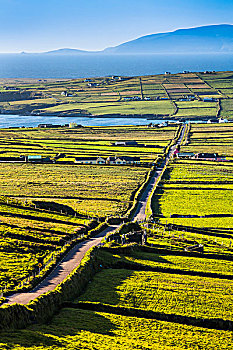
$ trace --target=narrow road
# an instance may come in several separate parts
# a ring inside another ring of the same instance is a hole
[[[154,175],[151,179],[144,192],[142,195],[137,207],[134,215],[132,219],[132,221],[144,221],[146,218],[146,214],[145,212],[147,203],[150,195],[152,191],[157,184],[159,178],[167,163],[172,156],[178,144],[181,144],[182,141],[185,133],[186,125],[186,124],[182,126],[182,130],[179,138],[177,142],[174,146],[171,146],[167,155],[165,159],[162,163],[160,167],[158,168],[157,169]]]
[[[83,242],[78,244],[70,250],[67,254],[48,276],[37,286],[29,292],[20,293],[16,293],[8,297],[6,302],[3,305],[16,303],[21,304],[27,304],[32,300],[43,294],[52,290],[58,286],[79,264],[87,251],[91,248],[98,245],[106,234],[116,231],[120,225],[112,225],[103,231],[98,235]],[[167,163],[171,157],[177,145],[180,144],[184,136],[186,126],[183,125],[181,134],[178,141],[176,145],[172,146],[169,151],[167,156],[150,181],[142,196],[135,213],[132,221],[143,220],[146,218],[145,211],[147,201],[150,194],[156,184],[157,180]]]
[[[106,234],[110,232],[114,232],[119,226],[110,226],[98,235],[90,239],[80,243],[71,249],[68,253],[49,275],[37,286],[29,292],[20,293],[16,293],[8,297],[6,302],[2,305],[17,303],[22,304],[26,304],[40,295],[52,290],[66,278],[79,264],[87,251],[91,248],[98,245]]]

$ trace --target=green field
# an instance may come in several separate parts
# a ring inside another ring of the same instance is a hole
[[[232,307],[232,296],[233,283],[232,281],[194,276],[187,276],[176,274],[161,273],[140,271],[123,270],[118,270],[110,269],[97,274],[87,290],[79,300],[95,302],[126,307],[135,307],[144,310],[149,310],[169,314],[173,314],[203,318],[221,318],[227,320],[233,320]]]
[[[232,332],[226,331],[214,330],[191,326],[184,325],[161,321],[150,320],[142,318],[136,318],[96,312],[71,309],[66,308],[62,310],[53,320],[49,325],[37,325],[21,331],[14,331],[14,338],[11,332],[1,334],[0,349],[4,350],[9,349],[36,349],[40,350],[63,349],[121,349],[125,350],[132,349],[157,349],[161,350],[180,349],[196,349],[207,350],[228,350],[232,349]]]
[[[53,161],[56,155],[62,154],[56,163],[40,164],[2,162],[0,173],[0,262],[2,269],[0,276],[0,293],[18,287],[21,281],[29,277],[38,266],[38,259],[43,258],[45,262],[53,255],[54,260],[60,253],[61,248],[65,249],[65,243],[79,236],[79,232],[90,229],[89,224],[94,220],[104,220],[110,216],[123,216],[132,205],[135,193],[144,181],[150,169],[151,163],[156,161],[158,157],[163,155],[166,147],[175,135],[177,127],[173,126],[159,129],[142,126],[128,126],[124,127],[86,127],[73,129],[67,128],[56,128],[51,130],[38,128],[18,129],[0,129],[1,157],[9,157],[22,155],[36,155],[49,156]],[[141,156],[141,166],[74,165],[74,158],[80,156],[105,156]],[[115,141],[134,140],[139,144],[133,147],[113,146]]]
[[[1,156],[5,156],[34,155],[40,155],[53,157],[59,153],[65,154],[66,158],[71,158],[73,161],[76,156],[100,156],[104,157],[113,156],[138,156],[142,158],[142,162],[151,162],[156,160],[157,156],[163,154],[164,149],[172,138],[174,137],[177,126],[171,126],[164,128],[148,128],[144,126],[131,126],[123,127],[118,126],[114,127],[82,127],[73,129],[67,128],[43,129],[38,128],[18,129],[0,129],[0,139],[1,143],[0,148]],[[114,146],[113,143],[117,141],[130,141],[138,141],[138,146],[129,147],[121,146]]]
[[[181,151],[194,152],[218,152],[226,161],[207,161],[171,159],[152,200],[153,217],[139,225],[148,234],[148,244],[144,248],[133,244],[122,247],[113,240],[90,254],[91,269],[98,272],[88,280],[84,290],[74,298],[73,303],[62,305],[54,317],[43,324],[34,324],[22,330],[0,332],[0,349],[153,349],[211,349],[215,350],[232,349],[232,330],[228,331],[233,320],[232,302],[233,282],[233,215],[232,202],[233,180],[233,128],[230,124],[192,124],[186,128],[185,141],[181,146]],[[23,154],[38,154],[51,157],[54,161],[56,155],[63,153],[57,163],[41,164],[19,163],[1,163],[0,176],[0,291],[18,290],[23,287],[20,283],[31,276],[41,257],[46,262],[53,261],[68,248],[65,244],[72,239],[80,240],[82,231],[86,236],[90,225],[111,216],[123,216],[132,205],[135,193],[144,181],[153,162],[162,156],[175,135],[177,126],[160,128],[127,126],[123,127],[90,127],[47,129],[32,128],[24,129],[1,129],[0,134],[2,157]],[[140,156],[143,163],[138,166],[75,165],[72,161],[79,155],[97,156],[120,155]],[[189,74],[184,85],[202,84],[196,74]],[[114,141],[135,140],[139,144],[134,146],[114,146]],[[178,90],[184,78],[181,74],[170,78]],[[166,84],[161,76],[156,79],[150,77],[150,85]],[[203,252],[186,252],[193,247],[202,244]],[[139,83],[136,77],[131,83],[134,90]],[[194,100],[193,109],[203,102]],[[39,305],[46,305],[46,295]]]
[[[45,115],[49,113],[62,116],[105,115],[115,116],[120,115],[138,116],[152,115],[158,118],[173,116],[177,118],[199,119],[222,116],[232,119],[233,84],[232,72],[216,72],[210,74],[196,73],[146,76],[136,77],[105,78],[101,77],[89,79],[79,79],[56,81],[50,80],[41,82],[35,79],[18,81],[12,79],[8,81],[0,80],[1,97],[0,108],[4,111],[23,115],[28,113]],[[214,102],[203,102],[203,98],[214,98]],[[218,100],[220,100],[221,108],[218,112]],[[15,90],[5,90],[5,86]],[[173,109],[176,102],[177,108]],[[187,101],[181,102],[182,98]],[[192,101],[187,100],[191,97]]]

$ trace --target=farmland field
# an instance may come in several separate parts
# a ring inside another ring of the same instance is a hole
[[[52,130],[35,128],[21,129],[0,129],[1,149],[1,157],[8,157],[26,155],[39,155],[52,158],[53,162],[43,164],[2,162],[0,173],[0,243],[0,263],[2,267],[0,277],[0,291],[7,291],[15,288],[32,274],[38,266],[38,259],[49,260],[51,256],[55,257],[69,240],[79,236],[84,229],[90,229],[89,224],[95,220],[103,220],[109,216],[123,216],[133,203],[134,194],[144,181],[152,163],[163,154],[166,147],[175,134],[177,127],[173,126],[161,129],[128,126],[130,127],[89,127],[72,129],[68,128],[56,128]],[[142,166],[74,165],[74,159],[78,156],[100,156],[104,157],[125,155],[141,157]],[[132,147],[112,145],[115,141],[133,140],[139,143]],[[54,162],[57,154],[61,154],[58,160]]]
[[[157,253],[152,249],[150,253],[145,253],[140,248],[136,250],[128,250],[129,254],[119,255],[117,247],[114,252],[110,253],[104,249],[99,250],[99,256],[110,268],[104,269],[95,275],[82,295],[69,307],[63,308],[46,324],[34,325],[22,330],[14,330],[14,338],[11,331],[1,332],[0,348],[4,350],[9,349],[51,349],[55,348],[68,349],[119,349],[168,349],[193,349],[194,345],[198,349],[229,350],[233,347],[231,331],[214,329],[208,325],[209,319],[232,320],[232,280],[222,279],[221,273],[230,273],[231,268],[226,262],[215,259],[210,260],[205,257],[196,257],[178,256],[167,253],[163,255]],[[166,265],[175,269],[172,273],[143,271],[147,267],[155,267]],[[213,270],[219,274],[219,278],[192,276],[193,271],[208,272]],[[129,270],[115,267],[121,262],[126,262],[140,266],[141,271]],[[195,316],[195,322],[205,322],[205,328],[187,324],[186,320],[190,316]],[[147,312],[156,312],[156,315],[168,315],[170,322],[152,317]],[[78,304],[82,301],[88,305],[88,310],[81,309]],[[106,311],[94,311],[95,305],[102,305]],[[143,316],[135,317],[134,312],[144,312]],[[131,310],[132,316],[123,315],[127,310]],[[178,316],[183,318],[182,323],[175,321]],[[185,270],[189,275],[182,275],[180,268]],[[107,310],[113,306],[112,312]]]
[[[131,156],[139,156],[146,162],[150,162],[156,159],[157,155],[162,155],[165,147],[174,136],[177,126],[170,126],[162,129],[154,128],[148,128],[144,126],[135,126],[121,127],[81,127],[72,129],[66,128],[44,129],[37,128],[19,129],[0,129],[0,138],[1,142],[0,149],[2,156],[18,156],[22,154],[27,155],[31,154],[49,156],[53,157],[59,153],[65,154],[66,158],[74,158],[81,155],[90,156],[120,156],[124,155]],[[133,147],[116,146],[112,144],[117,141],[129,141],[135,140],[139,144]]]
[[[217,152],[223,161],[172,158],[169,162],[165,172],[152,198],[153,215],[139,226],[147,236],[147,246],[132,244],[121,247],[119,241],[106,240],[103,247],[96,248],[90,255],[91,267],[94,276],[87,279],[85,289],[73,300],[65,299],[54,317],[45,324],[34,324],[23,330],[11,331],[1,332],[0,349],[174,349],[229,350],[233,348],[232,338],[233,306],[233,211],[232,204],[233,182],[233,127],[229,124],[192,124],[187,126],[180,152]],[[41,258],[45,264],[53,262],[65,251],[73,239],[77,242],[87,236],[90,229],[108,217],[123,217],[132,206],[135,193],[144,182],[150,170],[164,155],[179,129],[174,123],[166,127],[141,126],[111,127],[78,127],[0,129],[0,147],[1,157],[37,155],[50,158],[50,162],[42,164],[0,162],[0,292],[19,291],[28,283],[40,264]],[[117,81],[110,78],[103,83],[102,77],[93,81],[96,85],[87,87],[87,82],[81,80],[58,83],[51,82],[27,88],[41,94],[40,112],[58,112],[86,111],[93,113],[113,113],[117,110],[123,113],[173,114],[177,117],[212,117],[217,115],[230,118],[231,100],[230,94],[226,97],[226,89],[230,89],[232,75],[228,72],[212,74],[184,74],[130,78]],[[74,164],[74,158],[82,156],[124,156],[139,156],[142,163],[131,165]],[[19,108],[26,100],[1,102],[4,108]],[[128,96],[149,96],[151,100],[127,101]],[[218,96],[222,101],[204,102],[202,96]],[[186,94],[194,96],[195,101],[180,101]],[[118,141],[136,141],[133,145],[116,145]],[[34,108],[36,104],[34,95],[29,104]],[[64,90],[64,85],[68,95],[60,95]],[[166,100],[156,100],[159,95]],[[45,90],[48,97],[43,96]]]
[[[231,350],[233,345],[231,332],[227,331],[214,330],[203,328],[141,318],[128,317],[124,316],[90,311],[71,309],[66,308],[62,310],[53,320],[49,325],[37,325],[21,331],[14,331],[14,335],[13,339],[10,332],[1,334],[0,348],[3,350],[10,349],[33,349],[48,350],[56,348],[63,349],[112,349],[116,350],[120,348],[124,350],[133,349],[157,349],[162,350],[177,349],[193,349],[193,345],[199,349],[204,350],[208,348],[208,350]]]
[[[1,97],[0,102],[0,107],[3,112],[23,115],[27,114],[44,115],[48,114],[63,116],[88,116],[109,115],[113,117],[118,115],[145,116],[149,115],[158,118],[166,118],[170,116],[177,118],[205,119],[222,116],[232,119],[233,84],[232,77],[232,72],[213,72],[208,74],[200,73],[160,75],[135,77],[101,77],[89,79],[80,79],[61,81],[39,81],[35,79],[22,81],[8,80],[0,80]],[[214,101],[203,102],[206,98]],[[219,111],[218,107],[218,101],[221,107]],[[173,107],[176,102],[176,108]]]
[[[154,231],[154,238],[150,238],[151,243],[164,247],[184,248],[191,244],[202,244],[205,251],[215,253],[223,253],[228,255],[232,255],[233,233],[233,210],[232,206],[233,172],[232,159],[233,153],[232,130],[231,125],[211,124],[200,124],[196,125],[192,124],[186,142],[181,146],[181,151],[197,153],[198,152],[218,153],[220,157],[226,158],[226,161],[219,162],[214,161],[187,159],[173,159],[168,166],[163,178],[153,198],[153,212],[157,222],[162,226]],[[163,234],[163,227],[169,226],[169,231]]]
[[[87,290],[79,300],[95,302],[126,307],[135,307],[145,310],[189,316],[193,316],[201,318],[221,318],[227,320],[233,320],[232,307],[232,296],[233,281],[221,280],[211,278],[194,276],[187,276],[176,274],[161,273],[140,271],[123,270],[118,270],[110,269],[97,274]]]

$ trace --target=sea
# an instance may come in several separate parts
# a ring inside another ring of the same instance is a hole
[[[208,70],[222,71],[233,70],[233,54],[171,54],[119,55],[88,54],[72,55],[36,54],[25,54],[0,54],[0,78],[33,78],[44,79],[48,78],[63,79],[72,79],[79,78],[98,77],[116,75],[131,76],[146,75],[161,74],[167,71],[173,73],[177,73],[186,70],[198,72]]]
[[[95,54],[65,55],[43,54],[0,54],[0,78],[11,78],[20,79],[25,78],[46,79],[50,78],[57,79],[69,79],[99,77],[115,75],[128,76],[151,75],[162,74],[166,71],[173,73],[183,72],[185,70],[197,72],[208,70],[223,71],[233,70],[233,54],[171,54],[111,55]],[[34,127],[41,123],[64,124],[71,122],[76,122],[85,126],[143,125],[151,122],[145,118],[107,118],[69,117],[65,118],[46,116],[41,117],[33,116],[0,115],[0,128],[15,127]],[[159,120],[153,122],[159,123]]]

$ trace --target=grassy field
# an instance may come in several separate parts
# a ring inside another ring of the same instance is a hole
[[[49,113],[56,115],[73,115],[77,116],[84,115],[130,115],[134,116],[147,115],[157,116],[158,118],[172,116],[178,118],[199,119],[220,116],[232,119],[232,110],[233,88],[232,72],[217,72],[209,74],[197,73],[145,76],[137,77],[101,77],[89,79],[64,80],[58,81],[49,80],[45,81],[31,80],[17,81],[0,79],[1,98],[0,107],[3,111],[24,115],[30,113],[45,115]],[[203,98],[214,98],[213,102],[203,102]],[[221,110],[219,114],[217,103],[220,99]],[[15,89],[11,91],[4,90],[4,86]],[[173,103],[178,103],[175,110]],[[192,101],[188,101],[191,96]]]
[[[176,274],[160,273],[152,272],[111,269],[112,270],[106,270],[96,275],[93,281],[89,286],[87,290],[79,300],[95,302],[126,307],[135,307],[144,310],[149,310],[169,314],[173,314],[203,318],[219,318],[227,320],[233,320],[232,305],[232,296],[233,282],[231,281],[195,276],[187,276]]]
[[[194,161],[190,162],[186,161],[177,161],[168,167],[166,177],[154,197],[154,212],[161,215],[160,223],[168,222],[177,223],[192,226],[228,229],[232,232],[233,226],[232,195],[232,185],[233,167],[229,164],[224,165]]]
[[[120,348],[124,350],[135,349],[159,349],[164,350],[177,349],[198,349],[205,350],[208,346],[208,350],[231,350],[233,345],[231,332],[207,329],[203,328],[172,323],[168,322],[144,319],[89,311],[70,309],[67,308],[62,310],[53,320],[49,325],[37,325],[21,331],[14,331],[14,338],[10,332],[1,334],[0,349],[4,350],[9,349],[29,349],[48,350],[56,348],[59,349],[112,349],[116,350]]]
[[[222,275],[228,274],[232,276],[232,262],[217,257],[209,259],[205,256],[191,257],[166,253],[161,254],[152,249],[150,253],[145,252],[140,248],[136,250],[129,250],[124,255],[120,255],[117,249],[111,253],[105,250],[101,249],[99,257],[111,268],[104,269],[95,275],[82,295],[75,301],[76,307],[63,308],[48,323],[31,326],[23,330],[14,330],[14,338],[11,331],[1,332],[0,349],[36,349],[40,350],[57,348],[62,349],[162,349],[195,349],[229,350],[233,347],[232,338],[232,331],[224,331],[211,328],[208,324],[208,319],[232,320],[232,280],[222,279]],[[123,311],[156,312],[160,315],[166,315],[170,318],[169,322],[143,316],[139,317],[122,315]],[[188,325],[185,319],[189,316],[195,317],[196,321],[205,320],[205,327]],[[192,276],[193,272],[197,273],[214,272],[219,274],[219,278]],[[147,267],[154,268],[173,268],[173,273],[145,271]],[[90,310],[81,310],[77,304],[81,301],[88,302]],[[96,302],[104,306],[106,312],[93,311]],[[120,262],[132,264],[131,270],[118,268]],[[109,306],[115,306],[116,313],[107,312]],[[182,323],[175,321],[176,316],[184,317]],[[140,272],[133,269],[133,263],[140,267]],[[186,275],[182,274],[182,270],[186,272]]]
[[[187,143],[181,147],[181,151],[190,152],[209,152],[214,153],[218,152],[220,156],[225,156],[227,161],[223,162],[205,161],[201,161],[190,159],[183,160],[177,159],[171,161],[159,186],[154,195],[152,205],[155,218],[162,227],[152,229],[151,243],[168,248],[183,249],[190,245],[203,244],[205,252],[218,253],[222,252],[228,255],[232,255],[233,223],[232,197],[233,183],[233,173],[232,158],[233,154],[232,131],[231,125],[211,124],[192,124],[188,137]]]
[[[175,134],[176,126],[159,129],[143,127],[130,127],[89,127],[73,129],[65,128],[59,128],[50,130],[37,128],[19,129],[0,129],[0,147],[1,157],[25,155],[40,155],[54,158],[59,152],[62,156],[57,163],[43,164],[15,163],[1,163],[0,176],[0,263],[2,267],[0,277],[0,291],[13,289],[33,272],[38,265],[39,258],[48,259],[52,254],[57,255],[66,242],[78,235],[79,231],[87,227],[93,219],[104,219],[110,216],[123,216],[132,204],[134,194],[144,181],[150,168],[150,164],[156,160],[158,156],[162,156],[166,147]],[[142,166],[76,165],[72,163],[77,156],[100,156],[104,157],[125,155],[141,157]],[[114,141],[135,140],[139,144],[133,147],[125,147],[113,146]]]
[[[36,128],[22,129],[0,129],[0,142],[1,140],[0,151],[2,156],[18,156],[22,154],[26,155],[35,154],[53,157],[59,153],[65,154],[67,158],[74,158],[78,156],[120,156],[124,155],[129,156],[138,156],[142,158],[142,162],[151,162],[155,160],[158,155],[162,155],[165,147],[174,136],[177,126],[171,126],[164,128],[148,128],[144,126],[131,126],[123,127],[82,127],[73,129],[67,128],[45,129]],[[114,146],[113,143],[117,141],[130,141],[137,141],[139,145],[132,147]]]
[[[97,216],[119,215],[125,211],[130,204],[132,194],[139,186],[143,181],[148,171],[148,168],[123,166],[116,167],[112,166],[91,166],[81,165],[77,166],[73,165],[51,164],[38,165],[22,164],[2,164],[0,175],[0,190],[3,195],[16,198],[21,198],[28,201],[56,202],[67,206],[73,209],[79,213]],[[102,203],[102,207],[96,205],[96,201]]]

